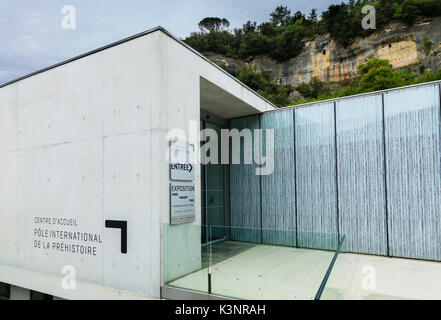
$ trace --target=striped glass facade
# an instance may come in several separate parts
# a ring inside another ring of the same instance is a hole
[[[346,235],[346,251],[387,255],[385,175],[382,112],[382,96],[377,95],[343,100],[336,102],[336,119],[338,190],[339,218],[339,229],[341,233]]]
[[[230,122],[230,128],[251,128],[274,129],[275,137],[274,149],[275,165],[273,175],[255,176],[256,165],[230,165],[231,209],[231,227],[253,228],[253,232],[234,235],[236,240],[319,249],[335,249],[338,240],[335,235],[346,236],[345,250],[351,252],[441,261],[441,141],[440,84],[427,84],[418,86],[359,96],[269,112],[262,115],[235,119]],[[268,151],[263,147],[263,156]]]
[[[441,260],[441,202],[440,116],[440,92],[438,86],[414,88],[404,91],[395,91],[384,95],[385,105],[385,115],[388,203],[391,254],[395,256],[435,260]]]
[[[274,149],[274,169],[273,174],[262,176],[262,215],[263,243],[269,244],[294,246],[297,244],[296,239],[296,233],[292,231],[297,229],[296,223],[295,206],[295,188],[293,176],[295,175],[294,162],[294,145],[290,142],[294,140],[293,123],[293,110],[289,110],[285,112],[275,112],[266,114],[262,119],[262,129],[274,129],[274,137]],[[267,144],[263,143],[263,154],[266,155],[270,151],[265,149]],[[285,216],[278,214],[278,212],[286,212]]]
[[[256,164],[248,165],[243,164],[245,157],[244,153],[250,151],[243,148],[244,142],[241,138],[241,164],[230,164],[230,217],[231,225],[240,229],[231,229],[231,235],[232,239],[240,241],[261,242],[262,237],[261,234],[262,221],[261,208],[261,181],[259,176],[255,175]],[[241,118],[232,120],[230,126],[241,131],[244,129],[251,129],[252,133],[256,129],[260,129],[260,116],[250,116],[252,117]],[[254,135],[252,137],[254,146]]]
[[[299,246],[309,248],[332,249],[337,247],[336,239],[327,235],[337,233],[337,212],[335,152],[334,113],[333,103],[325,103],[295,110],[295,144],[296,162],[297,212],[298,230],[302,232],[299,237]]]

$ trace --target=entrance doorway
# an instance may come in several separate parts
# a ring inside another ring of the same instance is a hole
[[[201,165],[201,206],[202,224],[206,232],[202,232],[202,243],[204,244],[209,242],[225,240],[225,231],[223,227],[229,225],[229,206],[225,204],[229,204],[229,169],[228,165],[222,165],[220,159],[220,150],[221,146],[220,141],[221,133],[221,129],[226,128],[227,124],[220,121],[214,122],[213,121],[201,120],[201,129],[211,129],[216,131],[219,137],[218,150],[219,159],[217,164],[212,163],[205,165]],[[210,155],[208,150],[207,156]]]

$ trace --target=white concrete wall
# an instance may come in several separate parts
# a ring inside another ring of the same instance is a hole
[[[0,89],[0,264],[17,268],[14,275],[0,272],[0,281],[9,282],[13,278],[28,278],[27,269],[55,277],[39,277],[34,273],[29,288],[51,294],[56,293],[62,297],[71,295],[60,292],[63,265],[74,265],[78,281],[135,292],[148,297],[159,297],[160,279],[160,212],[165,189],[158,188],[158,180],[165,177],[165,164],[157,165],[163,160],[158,135],[166,130],[162,125],[160,55],[158,48],[159,33],[155,32],[20,81]],[[77,219],[78,228],[66,227],[60,229],[96,233],[103,237],[103,244],[98,245],[96,257],[33,248],[34,217],[64,217]],[[120,231],[103,227],[105,219],[128,220],[128,254],[120,254]]]
[[[200,80],[201,76],[262,111],[273,107],[221,71],[161,31],[157,31],[93,54],[0,88],[0,281],[68,299],[85,298],[159,298],[162,279],[161,252],[161,230],[164,223],[169,223],[169,168],[165,158],[168,146],[166,135],[170,129],[180,128],[187,132],[190,120],[195,122],[199,131],[200,107]],[[91,256],[34,248],[34,229],[37,228],[95,233],[102,237],[103,243],[97,245],[97,256]],[[189,272],[200,267],[200,250],[189,250],[189,255],[181,255],[188,248],[200,248],[200,234],[185,226],[174,226],[176,247],[164,253],[174,257],[173,250],[180,253],[179,267],[169,269],[165,281]],[[105,219],[128,220],[128,253],[120,253],[120,231],[105,228]],[[34,217],[60,217],[77,219],[78,227],[64,227],[35,224]],[[69,264],[76,269],[77,290],[63,290],[62,285],[62,267]],[[193,225],[200,225],[200,167],[196,167],[196,220]]]

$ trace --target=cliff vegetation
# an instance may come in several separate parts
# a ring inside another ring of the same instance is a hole
[[[338,5],[332,5],[318,17],[317,11],[313,10],[307,15],[299,11],[292,13],[287,7],[279,6],[269,15],[269,20],[260,24],[248,21],[240,28],[229,29],[229,22],[226,18],[209,17],[202,20],[199,24],[200,31],[192,33],[185,42],[211,59],[253,89],[277,105],[284,106],[374,91],[441,79],[441,17],[441,0],[352,0]],[[376,10],[376,29],[363,30],[361,22],[365,15],[361,9],[367,5],[373,5]]]

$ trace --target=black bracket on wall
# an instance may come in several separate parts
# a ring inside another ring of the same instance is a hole
[[[106,220],[105,223],[105,227],[108,228],[121,229],[121,253],[126,254],[127,252],[127,221],[110,220]]]

